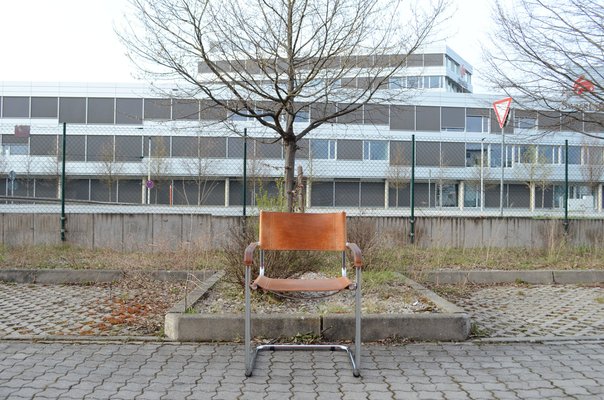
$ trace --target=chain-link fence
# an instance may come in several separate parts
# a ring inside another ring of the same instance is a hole
[[[329,135],[312,133],[297,143],[296,166],[302,166],[304,189],[303,204],[307,211],[345,210],[351,215],[402,216],[561,216],[603,217],[604,146],[579,138],[569,142],[545,138],[529,139],[514,135],[489,134],[477,140],[462,133],[433,136],[396,133],[389,137],[342,131],[335,127]],[[63,198],[66,212],[119,213],[208,213],[219,215],[253,214],[258,207],[282,205],[284,158],[282,143],[273,136],[251,132],[246,136],[175,124],[142,126],[92,125],[17,126],[4,124],[0,126],[0,199],[3,212],[59,213]]]

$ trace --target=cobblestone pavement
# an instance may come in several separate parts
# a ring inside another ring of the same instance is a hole
[[[93,286],[18,284],[12,284],[0,283],[0,338],[7,337],[61,335],[122,335],[127,336],[136,335],[137,331],[124,323],[115,323],[115,312],[121,308],[124,293],[116,288]]]
[[[583,287],[572,285],[520,286],[498,286],[486,287],[473,291],[468,298],[457,298],[452,301],[472,314],[472,320],[479,326],[479,332],[491,337],[584,336],[604,335],[604,287]]]
[[[252,378],[244,378],[243,347],[239,345],[181,344],[117,344],[37,343],[0,341],[0,398],[13,399],[248,399],[529,399],[604,399],[604,342],[506,343],[411,344],[394,346],[366,345],[362,360],[362,378],[354,378],[344,354],[320,352],[278,352],[261,354]]]

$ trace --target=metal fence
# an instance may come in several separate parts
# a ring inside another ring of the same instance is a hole
[[[604,148],[601,143],[589,143],[582,139],[568,141],[517,135],[488,134],[479,140],[463,133],[451,132],[430,135],[397,133],[384,136],[335,131],[327,135],[311,134],[299,142],[296,164],[303,168],[304,206],[308,211],[345,210],[351,215],[394,216],[514,216],[603,218],[602,181],[604,177]],[[138,126],[88,125],[18,126],[3,124],[0,128],[0,207],[3,212],[74,213],[210,213],[216,215],[252,214],[260,207],[280,207],[283,188],[284,155],[281,142],[267,133],[250,131],[247,135],[175,124]]]

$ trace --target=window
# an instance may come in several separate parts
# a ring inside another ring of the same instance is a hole
[[[439,76],[425,76],[424,79],[424,88],[438,88],[442,87],[441,84],[441,77]]]
[[[30,115],[30,97],[22,97],[4,96],[2,104],[2,116],[5,118],[28,118]]]
[[[464,132],[464,122],[465,109],[458,107],[441,107],[441,130],[445,131]]]
[[[363,160],[386,160],[388,152],[388,142],[384,141],[364,141],[363,144],[364,145],[363,152]]]
[[[421,87],[421,77],[417,76],[408,76],[407,79],[407,83],[406,87],[412,89],[417,89]]]
[[[495,144],[491,144],[490,161],[490,167],[501,167],[501,145]],[[505,167],[512,167],[512,160],[514,153],[514,149],[512,145],[506,145],[504,151],[504,159],[506,160]]]
[[[468,115],[466,118],[466,132],[489,133],[489,118],[485,116],[477,116]]]
[[[516,128],[529,130],[530,129],[536,129],[537,127],[537,120],[536,118],[524,117],[520,117],[516,116],[515,120],[516,124]]]
[[[405,87],[405,78],[403,77],[390,77],[389,82],[389,88],[392,89],[401,89]]]
[[[296,113],[296,114],[294,118],[294,122],[302,123],[306,123],[309,122],[309,112],[308,108],[300,110]]]
[[[28,145],[26,144],[14,143],[3,143],[2,146],[2,154],[7,156],[10,155],[28,155]]]
[[[569,146],[568,149],[568,163],[571,164],[577,165],[581,164],[581,147],[575,146]],[[563,149],[562,163],[563,162],[564,164],[564,157],[565,153]]]
[[[311,142],[311,159],[328,159],[332,160],[336,158],[336,140],[318,139],[312,139]]]
[[[472,167],[481,165],[481,148],[483,151],[482,162],[484,167],[488,167],[488,161],[486,156],[487,152],[488,145],[481,144],[477,143],[466,143],[466,167]]]
[[[360,140],[339,140],[337,148],[337,159],[342,160],[363,160],[363,142]]]
[[[89,98],[87,106],[88,114],[87,112],[88,118],[87,119],[88,123],[93,124],[112,124],[115,122],[114,111],[115,104],[113,98]]]

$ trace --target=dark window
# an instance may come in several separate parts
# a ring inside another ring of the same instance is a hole
[[[29,97],[22,97],[4,96],[2,99],[2,118],[29,118]]]
[[[448,131],[464,131],[465,125],[465,108],[453,107],[441,107],[441,130]]]
[[[81,124],[86,123],[86,98],[71,98],[61,97],[59,100],[59,123],[77,123]]]
[[[201,108],[200,116],[201,120],[205,120],[220,121],[225,120],[227,116],[227,110],[223,107],[218,105],[212,101],[208,100],[201,100],[200,104]]]
[[[172,139],[172,153],[171,153],[173,157],[198,157],[198,137],[178,137],[174,136]]]
[[[334,204],[333,182],[312,182],[311,199],[311,206],[324,207],[332,207]]]
[[[410,67],[421,67],[424,65],[423,62],[423,54],[410,54],[407,59],[407,66]]]
[[[85,161],[86,137],[83,135],[67,135],[66,140],[66,161]],[[59,141],[59,151],[63,152],[62,151],[62,141]]]
[[[282,151],[281,140],[274,143],[266,143],[260,140],[256,140],[256,158],[261,159],[282,159]]]
[[[310,149],[309,150],[310,143],[308,139],[302,139],[297,142],[298,149],[296,152],[296,158],[301,159],[308,159],[309,155]]]
[[[428,67],[429,66],[443,66],[444,64],[444,54],[424,54],[424,66]]]
[[[113,136],[93,136],[89,135],[87,138],[87,161],[95,161],[112,162],[114,159]]]
[[[391,181],[389,188],[389,207],[410,207],[410,186],[406,183],[392,183]]]
[[[53,135],[31,135],[30,138],[30,155],[57,155],[57,136]]]
[[[416,142],[416,166],[440,166],[440,143],[436,142]]]
[[[2,118],[29,118],[30,114],[30,97],[20,97],[6,96],[2,98]]]
[[[312,121],[322,120],[328,116],[334,114],[336,111],[336,105],[333,103],[322,103],[318,102],[316,103],[312,103],[311,108],[311,112],[310,117]],[[329,121],[331,122],[335,122],[335,118]]]
[[[227,158],[243,158],[244,150],[244,139],[239,137],[235,138],[228,138],[228,151]],[[253,151],[253,141],[248,141],[247,146],[248,155],[253,154],[252,149]]]
[[[440,107],[420,106],[416,106],[417,121],[416,130],[421,131],[440,131],[441,127],[440,120]]]
[[[120,180],[118,183],[118,201],[125,203],[141,203],[141,190],[142,180]]]
[[[363,142],[360,140],[338,140],[337,145],[337,160],[362,160],[363,156]]]
[[[563,112],[561,118],[561,129],[565,131],[580,132],[584,132],[584,128],[583,123],[584,117],[582,112]]]
[[[465,165],[465,144],[457,142],[441,142],[441,156],[442,166],[452,167],[457,166],[461,167]]]
[[[361,182],[361,207],[379,207],[384,208],[385,202],[385,190],[383,182]]]
[[[117,179],[114,177],[110,183],[108,180],[90,179],[90,200],[94,201],[111,202],[115,202],[117,199]]]
[[[360,182],[335,181],[335,207],[359,207],[360,203]]]
[[[401,165],[406,166],[410,166],[412,159],[412,149],[411,142],[391,141],[390,144],[390,155],[389,162],[390,160],[390,165],[397,166]]]
[[[202,179],[198,181],[192,180],[178,180],[174,181],[174,204],[190,205],[223,206],[225,203],[225,180],[220,180]]]
[[[199,101],[195,100],[188,100],[181,99],[173,101],[173,114],[172,118],[176,120],[199,120]]]
[[[390,129],[395,130],[402,130],[411,131],[415,130],[415,106],[408,106],[392,105],[390,108]]]
[[[55,97],[31,97],[31,118],[57,118],[58,114],[58,99]]]
[[[58,194],[57,179],[35,179],[35,197],[46,198],[58,198]]]
[[[90,200],[89,195],[89,179],[70,179],[65,186],[65,198],[73,200]]]
[[[371,104],[366,104],[364,107],[364,123],[372,125],[389,125],[389,108],[387,105]]]
[[[88,98],[88,124],[113,124],[115,120],[114,112],[115,102],[113,98]]]
[[[581,147],[575,146],[569,146],[568,149],[568,163],[571,164],[577,165],[581,164]],[[564,158],[565,153],[563,149],[562,153]]]
[[[136,162],[141,161],[141,156],[143,155],[142,144],[142,136],[115,136],[115,160],[118,162]]]
[[[229,205],[243,205],[243,186],[242,181],[239,181],[231,179],[229,183]],[[252,205],[253,197],[253,185],[249,184],[246,187],[246,205]]]
[[[604,132],[604,113],[584,113],[585,123],[585,132]]]
[[[143,116],[143,103],[142,99],[128,98],[117,98],[116,101],[116,124],[142,124]]]
[[[560,131],[560,113],[556,112],[543,112],[538,115],[538,125],[541,130],[552,131]]]
[[[144,99],[144,119],[153,120],[167,120],[171,118],[171,99]]]
[[[219,137],[201,137],[199,143],[200,155],[201,157],[216,158],[226,158],[226,147],[227,139]]]
[[[362,106],[357,109],[346,114],[342,115],[337,118],[337,122],[343,124],[363,124],[363,110]],[[358,107],[358,105],[350,104],[338,104],[338,110],[342,110],[346,108],[351,108]]]

